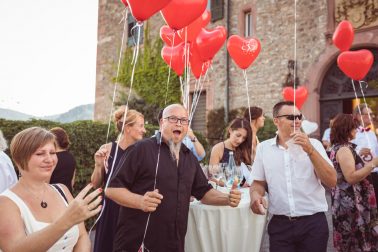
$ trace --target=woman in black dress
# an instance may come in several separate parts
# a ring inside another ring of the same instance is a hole
[[[50,184],[55,184],[59,183],[64,184],[68,188],[72,195],[73,189],[75,178],[76,162],[74,156],[70,153],[68,149],[70,144],[70,141],[68,135],[65,130],[59,127],[55,127],[49,130],[55,135],[56,143],[56,149],[58,161],[54,171],[53,172],[50,180]]]
[[[100,147],[100,148],[95,154],[95,168],[92,174],[91,181],[94,187],[105,187],[108,181],[116,172],[111,170],[116,168],[119,161],[129,146],[142,139],[146,131],[144,127],[144,118],[142,114],[135,110],[127,110],[125,122],[123,122],[125,110],[126,106],[121,106],[114,114],[114,121],[117,129],[120,133],[117,141],[110,142]],[[113,240],[116,228],[119,210],[119,205],[104,196],[103,211],[101,216],[96,226],[96,233],[94,245],[94,252],[113,251]]]

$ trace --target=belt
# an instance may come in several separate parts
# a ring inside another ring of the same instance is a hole
[[[321,214],[324,212],[319,212],[317,213],[316,213],[312,215],[297,216],[293,216],[279,215],[273,215],[273,217],[278,219],[285,220],[293,221],[297,220],[304,219],[315,216],[316,215]]]

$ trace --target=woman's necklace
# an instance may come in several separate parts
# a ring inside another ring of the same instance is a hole
[[[39,200],[41,200],[40,205],[41,207],[45,209],[45,208],[49,207],[48,206],[47,202],[43,200],[45,194],[46,188],[46,183],[44,183],[44,188],[41,199],[40,197],[39,197],[33,192],[27,188],[26,187],[23,183],[21,183],[23,188],[27,191],[31,193],[33,196]]]

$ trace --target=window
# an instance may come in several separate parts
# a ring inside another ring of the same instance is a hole
[[[128,46],[134,46],[137,42],[138,31],[138,27],[136,27],[136,21],[132,15],[128,15]],[[144,43],[143,42],[143,26],[141,26],[140,39],[140,44]]]
[[[245,27],[244,32],[244,37],[251,37],[253,35],[252,32],[252,15],[251,11],[245,13],[245,21],[244,19],[245,24],[244,29]]]
[[[212,3],[210,3],[211,13],[211,21],[214,22],[218,20],[223,19],[223,11],[224,7],[223,0],[209,0],[207,1]]]

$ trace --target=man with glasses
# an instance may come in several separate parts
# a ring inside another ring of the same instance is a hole
[[[199,161],[200,161],[205,157],[206,153],[204,148],[200,141],[198,140],[193,131],[191,128],[188,128],[187,134],[182,142],[194,155],[197,159]],[[159,111],[158,117],[159,125],[162,118],[163,113],[163,109]]]
[[[357,130],[355,139],[351,142],[357,145],[356,151],[363,160],[365,162],[370,162],[373,158],[378,156],[378,143],[377,138],[373,130],[369,127],[372,123],[372,119],[376,116],[373,114],[371,110],[366,103],[362,103],[355,108],[353,112],[354,116],[356,117],[360,124],[359,128]],[[378,167],[376,167],[373,169],[371,174],[372,176],[375,193],[378,197]]]
[[[232,189],[228,195],[213,189],[209,184],[197,160],[191,152],[181,143],[187,132],[189,121],[187,112],[183,106],[178,104],[173,104],[165,108],[160,123],[160,132],[154,137],[142,140],[129,147],[128,151],[119,163],[119,171],[111,181],[106,193],[108,197],[117,202],[121,206],[114,244],[114,251],[138,251],[145,235],[144,244],[145,251],[168,252],[184,251],[184,245],[187,226],[190,196],[194,196],[204,204],[238,206],[241,196],[238,190]]]
[[[269,188],[269,212],[273,215],[268,225],[268,231],[270,243],[270,251],[281,252],[293,252],[297,251],[318,252],[326,251],[329,233],[327,221],[324,212],[329,211],[325,195],[325,189],[322,184],[333,188],[336,184],[336,172],[320,141],[310,138],[300,130],[303,117],[299,110],[295,107],[293,102],[286,101],[277,103],[273,109],[273,121],[278,130],[277,136],[261,143],[257,147],[257,151],[251,174],[253,181],[250,191],[252,211],[257,214],[263,214],[267,205],[264,196],[266,189]],[[294,155],[292,148],[298,149]]]

